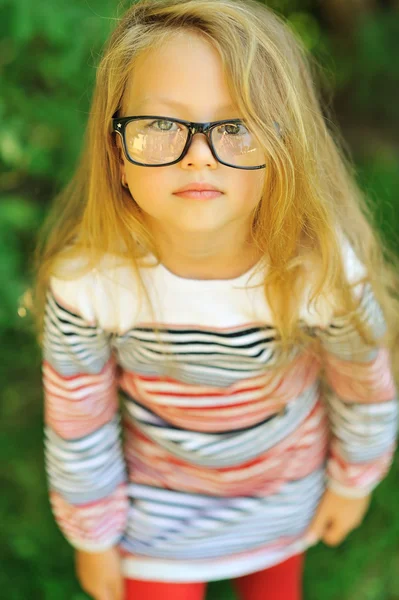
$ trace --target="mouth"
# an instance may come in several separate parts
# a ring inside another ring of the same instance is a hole
[[[177,190],[174,194],[180,197],[191,199],[205,200],[214,199],[221,196],[223,192],[212,184],[204,181],[196,181],[198,182],[193,181]]]
[[[180,188],[173,193],[179,193],[187,191],[214,191],[221,192],[221,190],[214,185],[204,181],[193,181],[188,184]]]
[[[223,193],[215,189],[211,190],[199,190],[192,189],[179,192],[175,192],[174,195],[184,198],[204,200],[210,199],[214,199],[221,196]]]

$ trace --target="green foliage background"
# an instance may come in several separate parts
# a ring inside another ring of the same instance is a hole
[[[68,180],[77,162],[89,109],[96,69],[102,46],[124,7],[111,0],[35,0],[0,0],[0,257],[0,363],[1,415],[0,449],[3,460],[0,467],[2,539],[2,557],[0,567],[0,589],[6,599],[84,600],[88,597],[80,590],[73,571],[73,551],[57,528],[50,512],[43,467],[42,436],[43,417],[39,351],[32,334],[29,319],[18,316],[18,301],[31,282],[29,269],[36,233],[54,195]],[[373,205],[379,226],[394,248],[398,250],[399,212],[399,111],[399,24],[398,3],[394,0],[368,0],[344,3],[331,0],[274,0],[267,3],[286,17],[322,65],[333,91],[333,104],[337,121],[356,163],[358,179]],[[391,600],[399,598],[399,523],[398,462],[396,458],[389,475],[374,493],[371,507],[362,526],[335,549],[320,544],[309,551],[305,571],[305,600]],[[234,598],[228,582],[215,582],[209,585],[208,599]]]

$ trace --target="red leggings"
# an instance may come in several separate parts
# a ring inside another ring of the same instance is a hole
[[[302,600],[302,577],[304,558],[304,554],[299,554],[291,557],[285,561],[267,569],[233,579],[232,582],[240,600],[298,600]],[[176,583],[147,581],[134,579],[125,579],[125,600],[154,600],[158,599],[167,600],[205,600],[207,582],[193,583]]]

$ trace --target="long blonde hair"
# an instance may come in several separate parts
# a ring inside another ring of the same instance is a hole
[[[397,350],[399,315],[397,258],[379,236],[364,195],[355,181],[355,170],[337,130],[329,117],[329,107],[322,103],[320,86],[322,70],[300,40],[282,18],[269,8],[255,0],[140,0],[126,10],[107,42],[97,72],[96,83],[82,153],[74,176],[57,197],[40,234],[34,259],[36,276],[31,304],[39,341],[41,337],[46,290],[60,260],[88,257],[77,277],[97,266],[104,253],[116,256],[129,264],[141,285],[142,292],[148,297],[139,269],[141,259],[150,252],[159,260],[155,241],[145,227],[140,208],[121,184],[119,156],[110,125],[113,114],[123,108],[124,93],[137,58],[141,53],[158,47],[177,32],[188,31],[202,36],[217,48],[224,66],[231,94],[244,118],[262,143],[267,157],[267,167],[262,198],[253,214],[252,241],[267,260],[263,286],[283,348],[299,342],[307,344],[312,339],[299,324],[299,312],[303,288],[311,273],[313,282],[311,301],[323,293],[336,295],[343,313],[351,313],[358,331],[369,344],[375,342],[370,331],[356,318],[356,301],[345,275],[338,232],[342,232],[367,270],[367,278],[384,313],[388,328],[383,341],[392,351]]]

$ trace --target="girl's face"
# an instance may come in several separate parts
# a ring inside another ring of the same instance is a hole
[[[155,231],[172,234],[174,239],[177,233],[209,237],[210,244],[217,233],[234,243],[238,231],[244,228],[249,231],[251,223],[250,214],[261,198],[265,169],[253,170],[241,170],[222,165],[213,157],[204,134],[196,134],[186,155],[180,162],[168,166],[152,168],[132,164],[124,156],[121,168],[133,198],[142,209],[146,223]],[[124,98],[125,110],[123,116],[148,115],[158,115],[198,122],[203,122],[242,117],[237,110],[231,97],[224,76],[220,59],[215,49],[198,35],[183,33],[165,43],[161,50],[153,51],[139,57]],[[202,201],[177,196],[172,193],[192,182],[205,182],[213,185],[224,193],[215,199]],[[120,137],[117,135],[118,145],[122,147]]]

